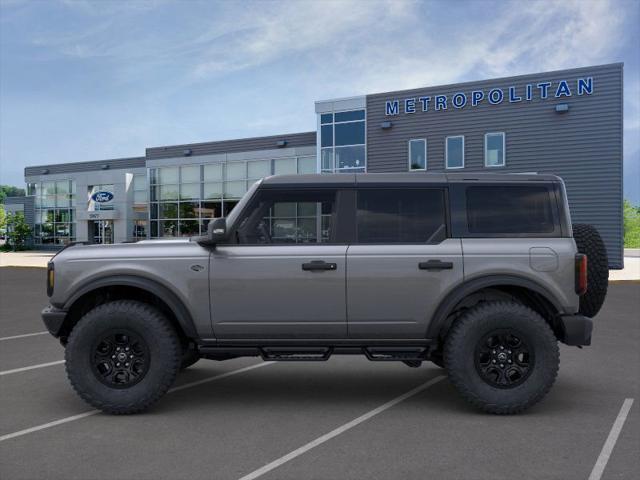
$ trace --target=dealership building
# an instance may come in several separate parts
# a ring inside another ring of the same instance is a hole
[[[209,219],[227,215],[254,180],[270,175],[327,172],[454,172],[550,173],[562,177],[566,185],[573,221],[596,225],[606,242],[611,269],[623,267],[622,179],[623,169],[623,64],[613,64],[320,101],[315,102],[317,131],[252,138],[147,148],[145,156],[26,167],[27,198],[10,200],[12,211],[23,209],[34,230],[33,243],[36,248],[58,248],[71,241],[110,243],[152,238],[196,235],[205,232]]]

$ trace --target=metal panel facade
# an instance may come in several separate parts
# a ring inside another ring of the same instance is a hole
[[[367,96],[367,172],[408,171],[408,140],[425,138],[427,142],[427,171],[441,172],[445,170],[445,136],[464,135],[464,169],[455,171],[530,172],[557,174],[566,182],[573,222],[594,224],[602,235],[607,246],[611,268],[621,268],[623,263],[622,198],[622,141],[623,137],[622,108],[623,64],[607,65],[451,85],[377,94]],[[503,131],[506,135],[506,163],[504,167],[484,167],[484,134]],[[577,80],[592,78],[592,93],[577,94]],[[490,104],[486,97],[493,88],[501,88],[505,98],[498,104]],[[452,105],[452,97],[461,91],[468,98],[465,106],[457,108]],[[566,80],[572,95],[554,96],[561,80]],[[438,94],[447,96],[447,109],[435,110],[435,98]],[[485,98],[475,106],[471,105],[471,91],[484,91]],[[398,114],[386,115],[386,102],[398,100]],[[537,84],[550,81],[547,99],[542,99]],[[405,113],[405,100],[415,98],[415,113]],[[419,97],[430,97],[427,111],[423,111]],[[557,104],[568,104],[569,110],[563,113],[555,112]],[[514,87],[513,100],[521,96],[521,101],[510,101],[509,87]],[[392,128],[382,129],[381,123],[391,120]],[[531,100],[526,99],[527,85],[531,85]]]

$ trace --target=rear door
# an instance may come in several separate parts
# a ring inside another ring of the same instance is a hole
[[[349,336],[353,338],[425,338],[428,323],[444,293],[463,280],[463,269],[461,240],[449,238],[449,229],[446,211],[446,189],[437,187],[363,188],[356,191],[356,242],[349,246],[347,254],[347,309]]]

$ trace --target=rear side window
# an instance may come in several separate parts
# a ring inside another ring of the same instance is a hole
[[[549,189],[543,186],[487,186],[467,187],[466,192],[466,204],[468,228],[470,233],[483,234],[541,234],[554,232],[555,224]]]
[[[446,238],[446,222],[444,193],[443,189],[380,189],[372,190],[362,189],[357,192],[357,234],[358,242],[362,244],[381,243],[438,243]]]

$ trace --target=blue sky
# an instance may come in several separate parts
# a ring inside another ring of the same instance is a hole
[[[314,100],[621,61],[625,63],[625,195],[640,204],[640,4],[637,0],[492,1],[340,1],[248,2],[182,1],[50,1],[0,0],[0,183],[22,185],[24,166],[144,155],[144,147],[302,131],[315,130]]]

